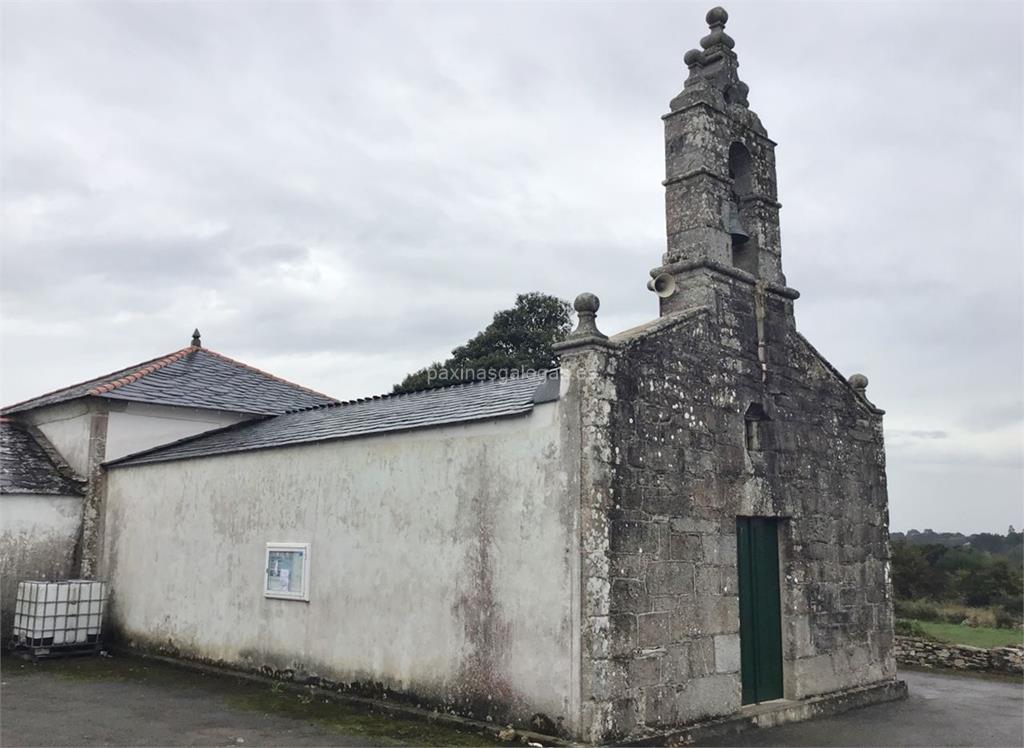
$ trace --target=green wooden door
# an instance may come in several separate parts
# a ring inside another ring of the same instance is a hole
[[[737,529],[742,690],[742,702],[748,704],[781,698],[783,693],[778,538],[778,522],[772,519],[753,517],[738,517]]]

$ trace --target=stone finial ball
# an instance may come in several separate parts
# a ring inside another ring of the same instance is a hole
[[[849,377],[848,383],[854,388],[863,390],[867,388],[869,381],[865,375],[859,373],[855,373]]]
[[[687,66],[693,66],[702,60],[703,56],[702,50],[692,49],[685,53],[683,60]]]
[[[574,302],[574,309],[579,313],[589,312],[594,314],[598,311],[600,304],[598,297],[592,293],[585,292],[578,295]]]
[[[724,26],[728,20],[729,17],[727,12],[723,7],[718,6],[707,12],[706,21],[709,26],[714,26],[719,25]]]

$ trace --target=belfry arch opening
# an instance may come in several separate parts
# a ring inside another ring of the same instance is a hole
[[[756,241],[749,233],[746,227],[744,217],[744,199],[753,193],[751,159],[748,148],[735,141],[730,147],[728,163],[729,176],[732,181],[729,207],[727,219],[727,228],[732,238],[732,265],[757,277],[758,273],[758,250]]]

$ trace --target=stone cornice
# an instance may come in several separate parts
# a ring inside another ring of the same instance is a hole
[[[612,342],[620,347],[624,347],[633,341],[669,328],[690,320],[702,314],[708,314],[713,310],[710,306],[702,305],[670,313],[635,327],[623,331],[612,336]]]
[[[616,344],[605,337],[591,336],[584,337],[570,338],[553,344],[552,349],[557,353],[561,354],[575,349],[591,347],[610,349],[618,348]]]
[[[663,180],[662,185],[667,187],[673,184],[680,183],[699,176],[707,176],[726,185],[731,187],[735,180],[717,173],[705,167],[699,167],[682,174]],[[768,195],[762,194],[750,194],[738,197],[741,203],[754,202],[761,202],[777,209],[781,208],[782,204]]]
[[[707,176],[712,178],[727,185],[732,185],[733,180],[727,176],[723,176],[705,167],[699,167],[674,177],[668,178],[662,181],[662,185],[666,187],[670,185],[688,180],[698,176]]]
[[[691,261],[669,263],[651,270],[649,275],[656,277],[662,273],[668,273],[673,275],[700,269],[707,269],[730,277],[753,286],[758,283],[758,279],[751,274],[741,269],[706,259],[700,259]],[[788,299],[796,300],[801,294],[796,289],[776,283],[766,282],[764,286],[765,290]]]
[[[741,126],[757,138],[769,144],[774,147],[778,143],[766,135],[759,132],[746,123],[739,120],[727,111],[714,106],[709,102],[701,100],[696,100],[687,104],[678,109],[665,114],[661,118],[666,121],[694,108],[702,107],[715,113],[726,117],[731,121]]]
[[[756,202],[762,203],[777,209],[781,209],[782,205],[781,203],[767,195],[761,194],[749,194],[751,195],[740,196],[739,199],[740,203]]]

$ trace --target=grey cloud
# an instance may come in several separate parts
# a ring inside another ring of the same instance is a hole
[[[972,409],[966,413],[960,421],[960,425],[971,431],[984,432],[1003,429],[1014,425],[1018,434],[1024,434],[1024,408],[1019,398],[1015,400],[990,402],[977,409]]]
[[[944,439],[948,438],[948,432],[941,430],[894,430],[888,432],[888,435],[896,438],[925,440]]]
[[[408,370],[446,355],[524,290],[545,290],[569,299],[588,289],[603,299],[597,324],[611,334],[657,313],[644,282],[664,250],[661,117],[686,76],[681,57],[703,35],[703,8],[684,4],[170,3],[9,3],[3,12],[4,134],[0,149],[4,211],[0,298],[5,402],[182,346],[196,324],[213,347],[344,398],[384,391]],[[845,374],[861,370],[872,379],[868,394],[888,412],[893,482],[894,522],[939,525],[936,507],[954,507],[968,478],[991,482],[993,497],[964,530],[1000,528],[1020,501],[1004,468],[1021,451],[1024,250],[1018,222],[1022,177],[1022,57],[1017,9],[1010,3],[739,3],[727,8],[750,99],[778,146],[784,261],[788,280],[804,294],[796,306],[800,328]],[[948,484],[914,460],[963,460]],[[985,55],[969,52],[983,38]]]

